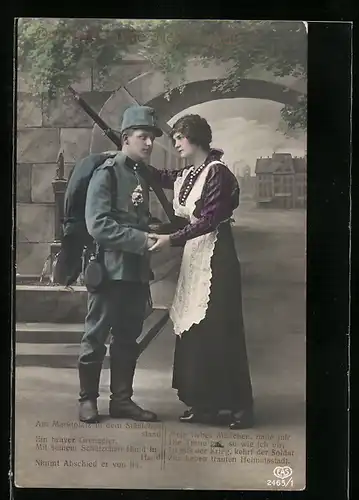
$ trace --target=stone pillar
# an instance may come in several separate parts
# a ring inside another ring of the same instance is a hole
[[[51,269],[55,256],[60,248],[63,231],[62,227],[64,214],[64,197],[67,185],[67,181],[64,177],[64,154],[61,149],[58,156],[57,163],[58,167],[56,171],[56,176],[52,182],[53,189],[54,193],[55,209],[54,232],[55,232],[54,239],[50,246],[51,264]]]

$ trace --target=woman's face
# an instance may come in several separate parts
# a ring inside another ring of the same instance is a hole
[[[199,148],[198,146],[189,142],[188,139],[181,134],[180,133],[176,133],[173,137],[175,150],[176,149],[177,150],[182,158],[188,158],[194,155]]]

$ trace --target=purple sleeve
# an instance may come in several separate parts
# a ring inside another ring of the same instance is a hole
[[[231,217],[234,209],[238,207],[239,203],[239,186],[236,178],[228,168],[222,164],[216,164],[211,167],[207,177],[202,196],[197,205],[194,214],[198,219],[195,223],[190,223],[180,230],[174,233],[170,236],[171,246],[183,246],[186,241],[205,234],[215,230],[219,223]]]
[[[151,174],[156,182],[164,189],[174,189],[174,183],[178,176],[182,174],[182,169],[173,170],[163,169],[158,169],[150,165],[148,167],[149,171],[150,169]]]

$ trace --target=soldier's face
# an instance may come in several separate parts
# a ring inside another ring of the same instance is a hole
[[[177,150],[182,158],[188,158],[194,155],[198,149],[198,146],[195,145],[189,142],[188,139],[181,134],[180,133],[176,133],[173,137],[174,145],[175,149]]]
[[[152,131],[143,129],[133,130],[133,133],[125,138],[124,144],[126,145],[128,154],[132,156],[135,159],[142,160],[144,161],[149,160],[151,153],[152,153],[155,136]]]

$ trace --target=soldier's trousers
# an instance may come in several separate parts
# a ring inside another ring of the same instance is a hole
[[[111,331],[110,352],[111,384],[111,397],[120,399],[132,397],[132,381],[139,352],[136,340],[142,331],[150,285],[136,282],[116,281],[109,281],[99,293],[88,293],[88,310],[85,322],[85,331],[81,342],[79,360],[80,392],[80,400],[89,399],[94,399],[98,397],[100,373],[106,350],[105,343]]]

